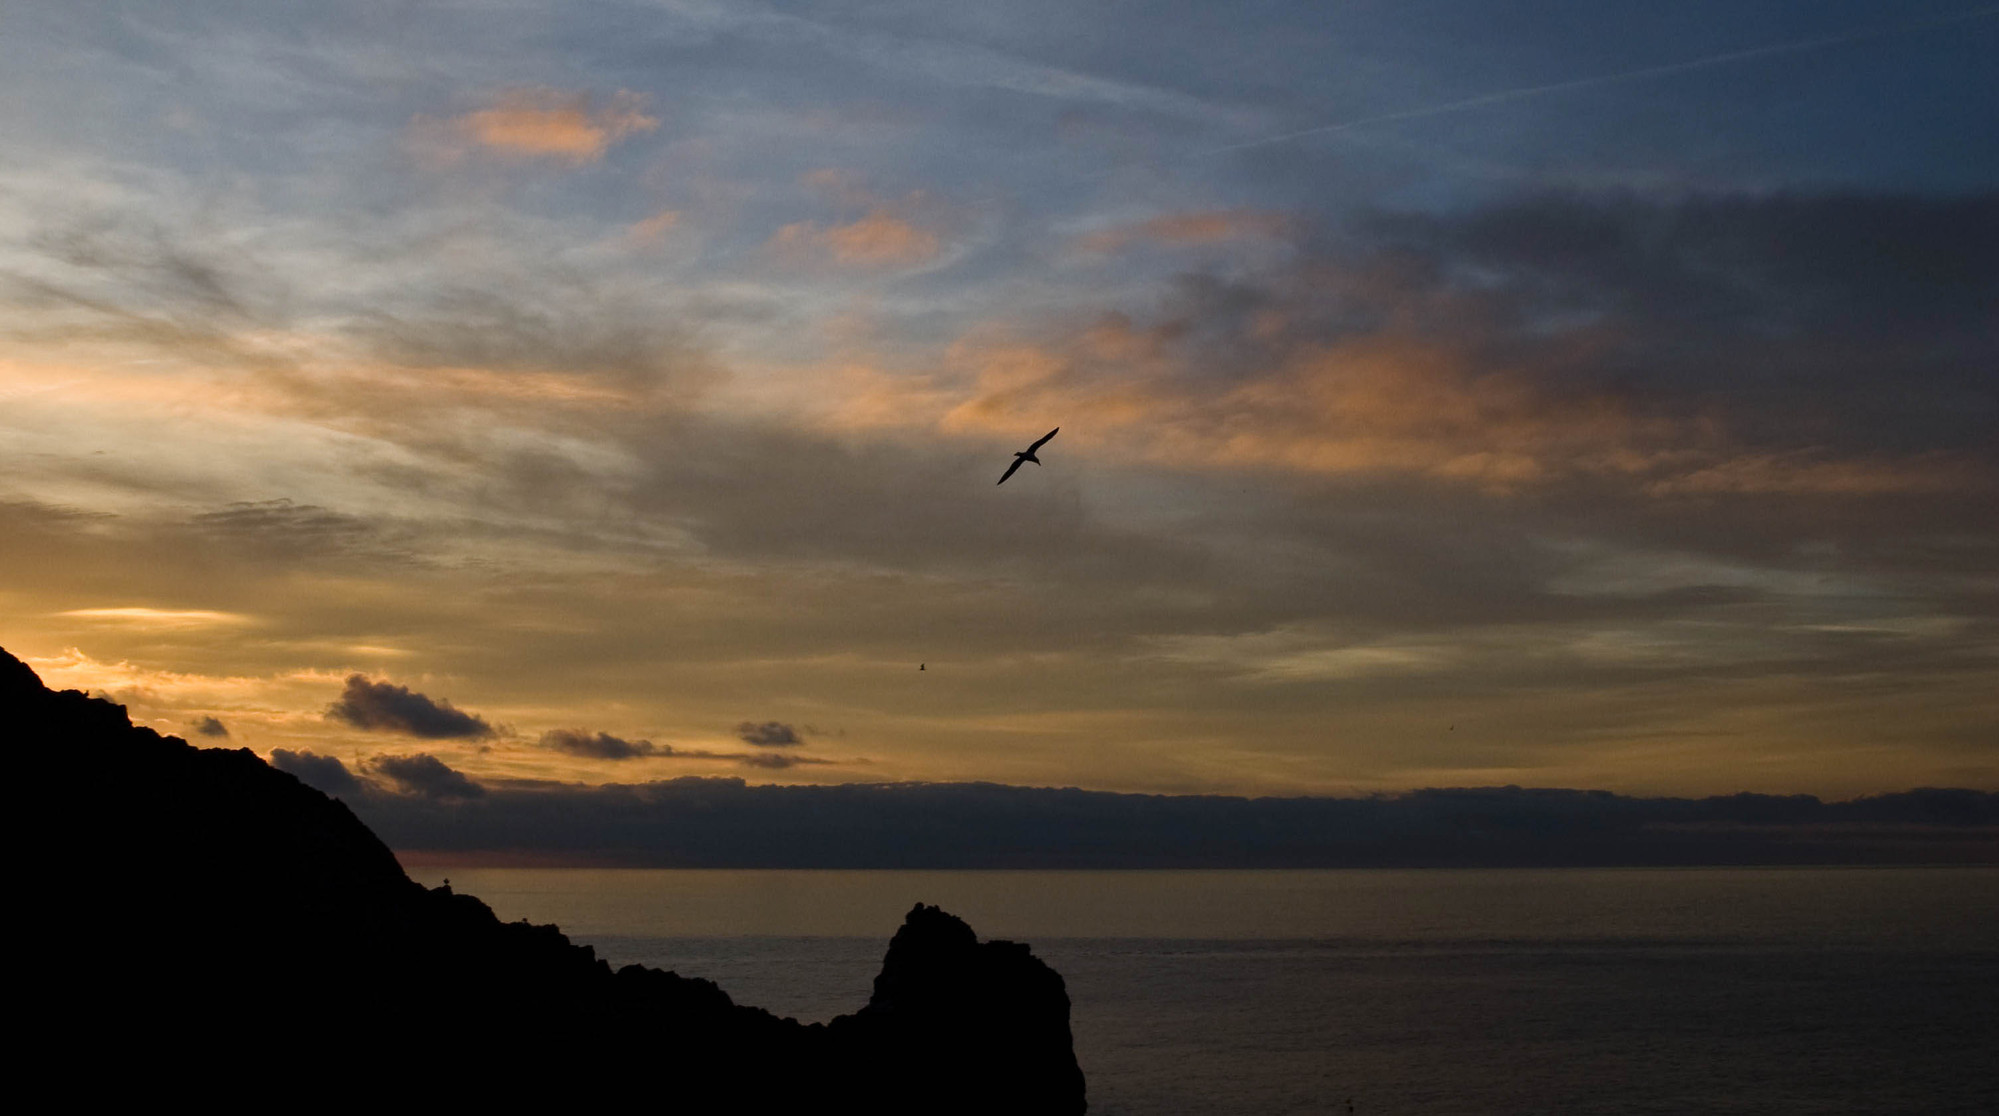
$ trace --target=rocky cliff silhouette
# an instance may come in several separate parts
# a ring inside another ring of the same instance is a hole
[[[131,724],[122,707],[75,691],[50,692],[26,665],[0,650],[0,735],[28,765],[16,794],[42,807],[22,846],[32,893],[19,905],[36,944],[18,951],[15,1015],[35,1033],[23,1064],[78,1103],[136,1099],[308,1108],[332,1102],[528,1105],[634,1103],[671,1112],[1082,1113],[1086,1107],[1062,978],[1018,943],[979,940],[961,919],[919,903],[893,938],[869,1003],[855,1014],[811,1026],[735,1003],[713,983],[634,965],[617,970],[552,927],[502,922],[477,898],[411,882],[387,847],[342,804],[243,750],[203,749]]]

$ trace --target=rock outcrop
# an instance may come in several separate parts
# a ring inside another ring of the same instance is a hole
[[[477,898],[411,882],[388,849],[341,803],[272,768],[248,750],[203,749],[131,724],[122,707],[74,691],[50,692],[26,665],[0,650],[0,738],[24,768],[14,787],[29,821],[17,841],[31,892],[17,906],[31,942],[17,954],[15,1013],[35,1034],[24,1063],[34,1078],[59,1083],[73,1103],[188,1100],[225,1107],[316,1107],[337,1102],[494,1104],[502,1108],[632,1102],[669,1111],[1074,1114],[1086,1109],[1061,977],[1015,942],[980,942],[963,921],[919,903],[893,938],[869,1004],[854,1014],[811,1026],[735,1003],[713,983],[634,965],[617,970],[552,927],[502,922]]]

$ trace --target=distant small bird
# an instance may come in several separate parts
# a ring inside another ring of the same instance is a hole
[[[1013,461],[997,483],[1004,484],[1013,474],[1023,462],[1032,462],[1038,465],[1041,464],[1035,452],[1059,432],[1059,426],[1029,446],[1027,450],[1015,453]]]
[[[925,664],[919,664],[919,671],[924,671],[926,668]]]

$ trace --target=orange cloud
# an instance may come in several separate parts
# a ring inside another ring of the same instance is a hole
[[[339,674],[302,668],[268,677],[207,675],[151,669],[122,660],[104,662],[70,646],[54,656],[26,656],[26,660],[48,686],[109,694],[121,702],[165,709],[188,708],[275,713],[285,709],[309,706]]]
[[[664,210],[634,224],[630,231],[632,239],[638,243],[648,245],[656,243],[659,239],[672,230],[680,223],[681,215],[678,211]]]
[[[642,112],[642,96],[621,91],[606,105],[596,105],[588,94],[534,87],[503,91],[490,106],[447,119],[418,116],[411,124],[411,138],[421,152],[441,161],[456,161],[474,148],[518,157],[551,158],[579,165],[599,160],[611,144],[634,134],[655,130],[661,121]]]
[[[880,268],[921,264],[937,257],[944,246],[934,222],[921,216],[935,207],[923,191],[914,191],[899,199],[888,199],[873,191],[858,173],[840,168],[820,168],[801,175],[799,184],[848,211],[866,209],[865,215],[850,221],[829,224],[809,220],[783,225],[773,234],[765,248],[795,264],[832,263],[851,267]]]
[[[1058,415],[1073,442],[1121,457],[1186,467],[1254,468],[1320,475],[1414,474],[1505,493],[1579,477],[1622,478],[1649,495],[1738,494],[1858,495],[1951,490],[1983,482],[1965,463],[1933,457],[1916,460],[1833,460],[1810,454],[1771,454],[1740,446],[1716,420],[1655,413],[1617,395],[1554,389],[1527,369],[1491,368],[1451,345],[1393,333],[1294,348],[1264,368],[1234,369],[1226,375],[1193,365],[1162,331],[1140,330],[1113,316],[1057,345],[963,342],[950,361],[968,382],[967,394],[938,420],[941,430],[1017,437],[1032,434]]]
[[[770,240],[769,248],[794,260],[827,259],[846,265],[866,267],[910,266],[936,258],[942,247],[937,233],[908,222],[890,212],[887,207],[879,207],[858,220],[844,224],[824,225],[813,221],[797,222],[780,227]]]
[[[1570,471],[1581,458],[1606,466],[1638,438],[1637,422],[1612,406],[1544,397],[1518,376],[1468,371],[1450,351],[1408,339],[1372,339],[1298,352],[1262,376],[1219,378],[1180,366],[1173,351],[1152,335],[1109,321],[1082,334],[1068,353],[1018,345],[977,353],[973,397],[944,417],[945,428],[1013,433],[1028,417],[1054,414],[1135,456],[1165,461],[1322,474],[1417,473],[1505,489]]]
[[[1168,352],[1144,352],[1145,337],[1099,325],[1080,340],[1078,355],[991,353],[978,376],[978,394],[946,417],[946,427],[999,428],[1009,432],[1030,414],[1072,414],[1143,457],[1232,468],[1268,468],[1308,474],[1421,474],[1502,490],[1577,472],[1644,472],[1684,433],[1672,423],[1642,418],[1609,400],[1552,396],[1519,374],[1473,370],[1452,350],[1406,338],[1373,338],[1296,352],[1264,376],[1220,380],[1178,367]],[[1091,356],[1109,356],[1114,373],[1091,367]]]
[[[1236,240],[1281,238],[1293,227],[1293,220],[1281,214],[1246,210],[1223,210],[1166,215],[1140,222],[1112,227],[1079,237],[1075,245],[1083,251],[1095,253],[1114,253],[1140,243],[1179,245],[1205,244]]]

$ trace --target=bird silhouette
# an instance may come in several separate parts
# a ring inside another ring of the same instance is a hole
[[[1036,455],[1036,451],[1056,435],[1060,431],[1058,427],[1032,444],[1024,451],[1017,452],[1014,456],[1014,460],[996,484],[1004,484],[1013,474],[1023,462],[1032,462],[1038,465],[1041,463]]]

